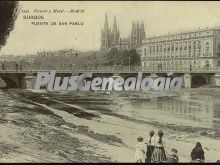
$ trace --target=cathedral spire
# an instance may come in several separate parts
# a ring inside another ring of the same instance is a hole
[[[117,25],[116,20],[116,16],[114,14],[114,18],[113,25],[112,32],[117,32]]]
[[[108,24],[107,13],[105,15],[104,30],[109,30]]]
[[[137,28],[139,28],[139,22],[137,20]]]
[[[143,31],[144,27],[144,22],[142,22],[141,24],[141,28]]]

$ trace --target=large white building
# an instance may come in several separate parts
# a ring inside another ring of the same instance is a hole
[[[220,66],[220,28],[214,28],[208,29],[207,29],[184,32],[177,34],[167,35],[155,37],[145,38],[142,43],[141,63],[143,68],[160,69],[164,70],[191,69],[195,68],[199,69],[206,68],[211,68]]]

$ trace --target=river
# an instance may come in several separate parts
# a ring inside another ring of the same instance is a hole
[[[168,155],[172,147],[177,148],[180,159],[180,162],[189,162],[191,151],[197,141],[201,142],[205,151],[206,162],[214,162],[220,158],[220,139],[217,135],[213,137],[213,133],[218,132],[220,127],[220,88],[198,88],[166,93],[161,97],[154,97],[155,95],[149,92],[114,92],[109,95],[104,93],[82,92],[55,92],[20,90],[1,90],[0,93],[1,116],[0,121],[0,162],[134,162],[134,156],[136,140],[138,136],[143,136],[146,141],[150,130],[154,130],[156,132],[161,129],[164,131],[166,143],[166,151]]]

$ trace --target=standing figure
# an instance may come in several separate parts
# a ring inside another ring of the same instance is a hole
[[[155,138],[154,144],[154,148],[151,159],[152,162],[157,163],[166,162],[167,158],[166,159],[165,148],[164,150],[165,146],[165,143],[163,139],[163,132],[164,131],[160,130],[158,132],[158,138]]]
[[[146,146],[143,141],[143,136],[142,138],[141,136],[137,138],[138,143],[136,145],[135,157],[136,163],[144,163],[145,161],[146,156],[145,158],[145,156],[146,152],[145,154],[146,150],[145,152]]]
[[[191,156],[192,162],[204,162],[205,158],[204,153],[204,151],[200,142],[197,142],[195,147],[193,149],[191,153]]]
[[[146,160],[146,162],[151,162],[151,159],[154,148],[154,144],[153,146],[154,141],[153,136],[154,136],[154,132],[152,129],[149,134],[150,136],[149,140],[147,144]]]

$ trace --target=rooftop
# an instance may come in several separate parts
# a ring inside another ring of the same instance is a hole
[[[198,32],[202,32],[212,30],[220,30],[220,26],[217,26],[213,27],[209,27],[203,28],[191,29],[185,30],[187,29],[183,30],[176,30],[174,33],[170,32],[167,34],[155,36],[156,35],[147,37],[145,39],[157,38],[162,37],[172,36],[181,35],[192,33]]]

